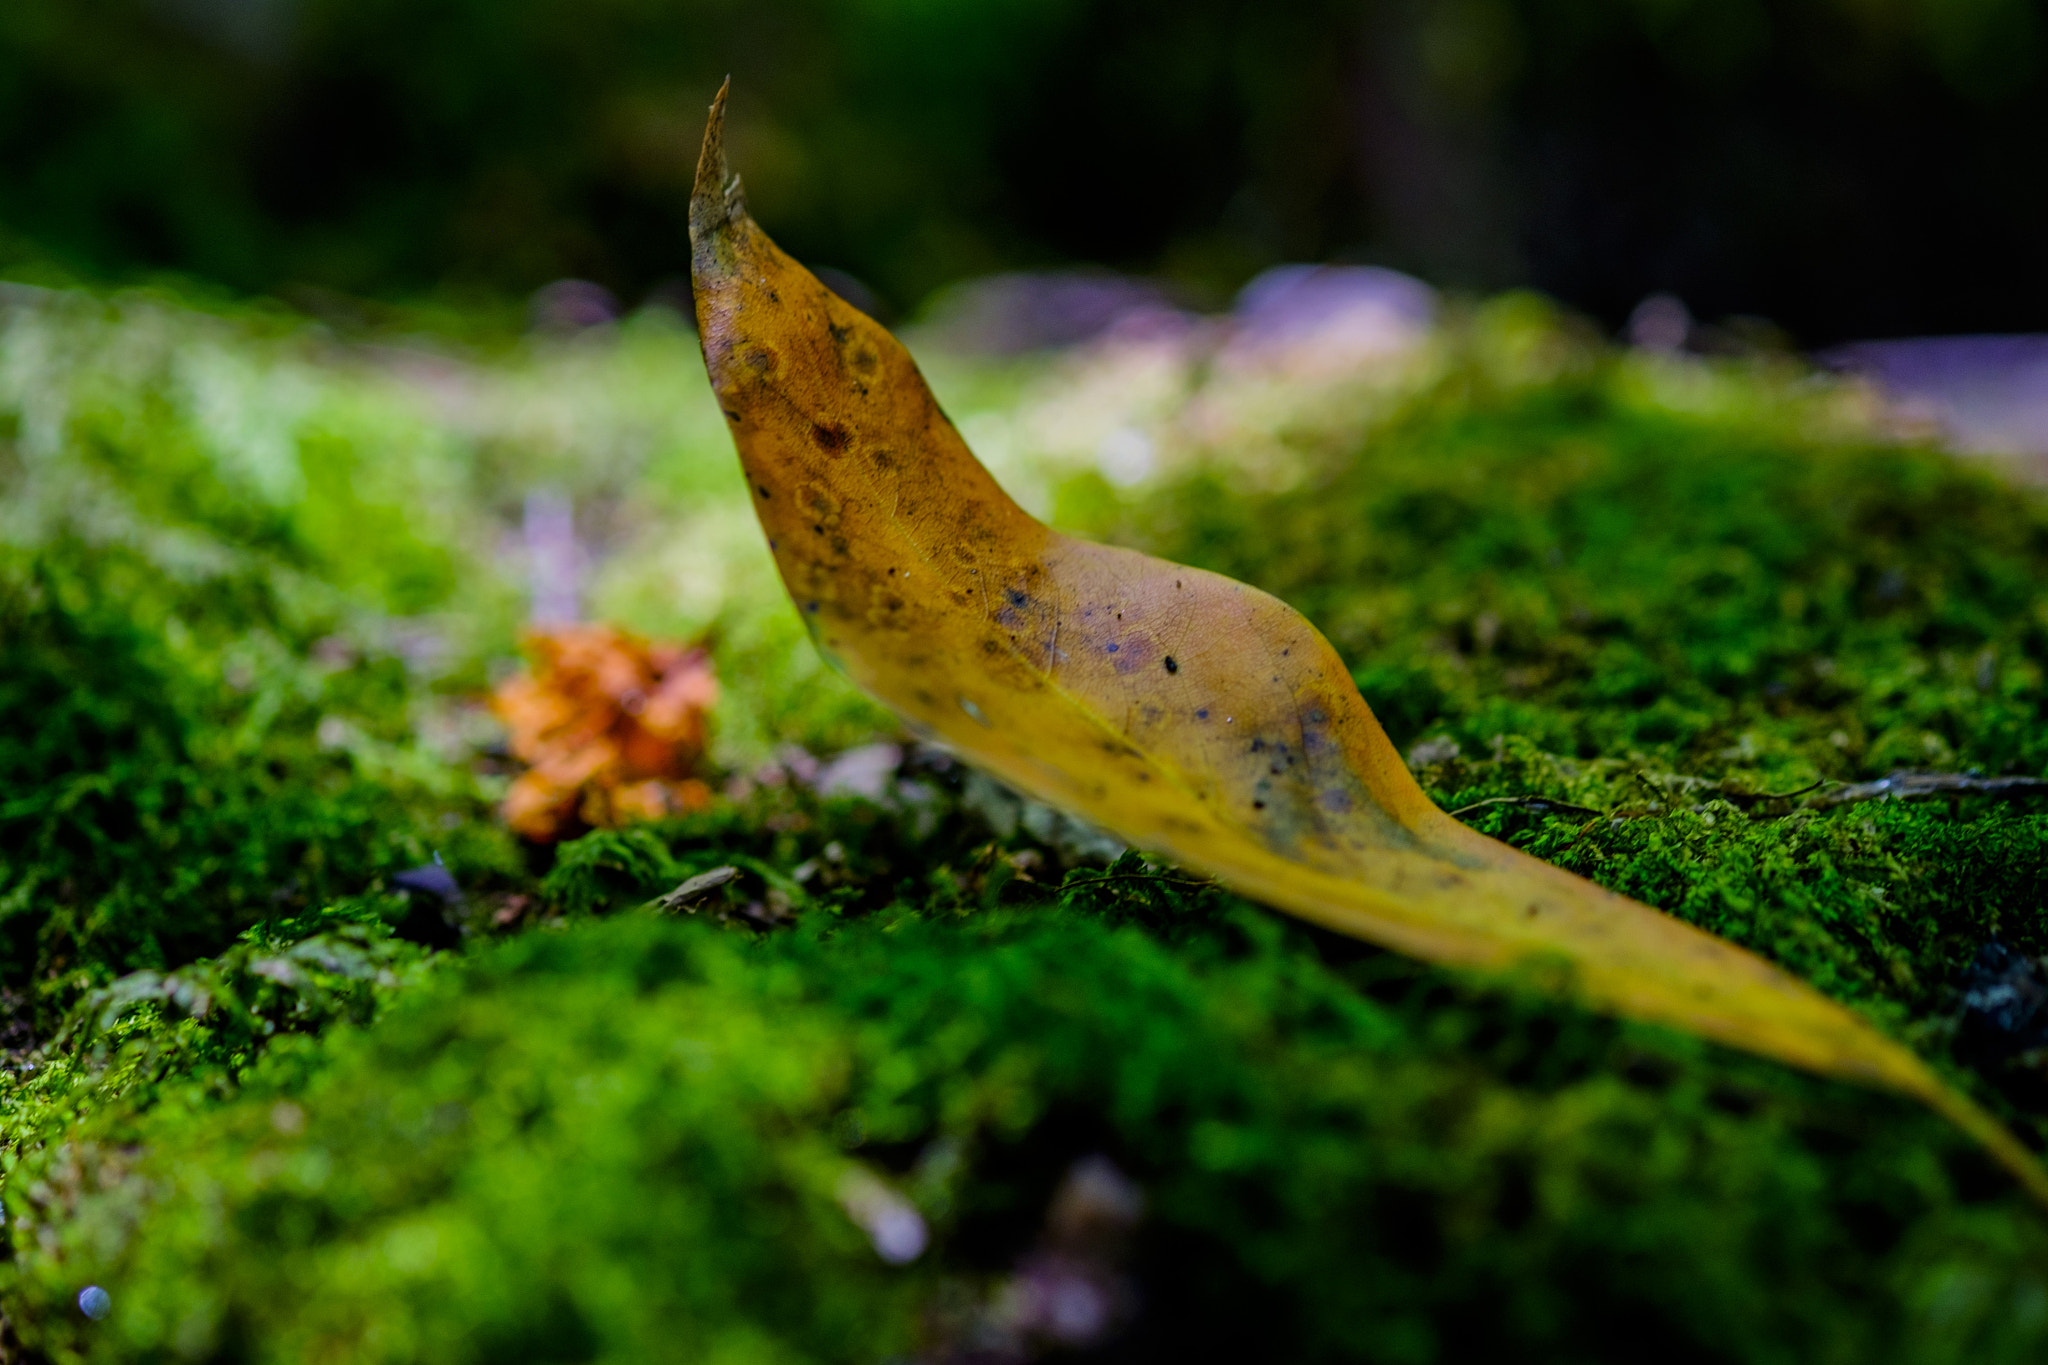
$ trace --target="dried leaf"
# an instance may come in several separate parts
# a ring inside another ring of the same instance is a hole
[[[780,572],[821,651],[910,724],[1013,786],[1300,918],[1434,962],[1492,971],[1532,963],[1555,966],[1561,988],[1594,1007],[1680,1029],[1818,1072],[1916,1095],[1976,1137],[2045,1203],[2048,1177],[2004,1127],[1860,1017],[1753,954],[1471,831],[1425,797],[1324,637],[1287,605],[1241,582],[1055,533],[1017,507],[970,452],[899,343],[779,250],[749,217],[722,150],[723,90],[713,106],[690,210],[693,274],[704,357]]]
[[[529,767],[513,783],[505,802],[505,817],[516,832],[537,840],[554,840],[577,825],[612,826],[708,806],[711,790],[694,773],[704,753],[706,716],[718,693],[708,654],[700,648],[648,642],[607,625],[579,625],[532,633],[526,642],[535,659],[535,672],[508,680],[493,693],[491,708],[509,727],[511,752]]]

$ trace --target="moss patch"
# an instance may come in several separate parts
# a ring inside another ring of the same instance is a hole
[[[41,534],[11,544],[0,581],[0,921],[9,1067],[0,1079],[3,1347],[30,1359],[737,1360],[1012,1359],[1085,1345],[1105,1357],[1329,1360],[2032,1361],[2048,1343],[2048,1226],[1961,1137],[1915,1107],[1312,932],[1132,856],[1101,868],[1071,838],[932,755],[912,754],[871,799],[817,794],[796,755],[695,818],[518,854],[482,822],[489,779],[420,741],[419,719],[452,685],[388,652],[323,646],[349,620],[394,620],[458,589],[424,569],[394,587],[284,522],[199,517],[169,459],[122,466],[150,525],[196,526],[240,557],[174,576],[160,544]],[[1434,797],[1489,832],[1763,952],[1906,1040],[2038,1142],[2048,1131],[2038,1055],[1972,1064],[1958,1049],[1958,975],[1987,939],[2047,953],[2048,812],[2019,801],[1808,803],[1898,767],[2042,775],[2048,521],[2040,500],[1953,461],[1842,426],[1840,395],[1757,365],[1709,369],[1612,355],[1516,302],[1450,329],[1436,379],[1376,416],[1291,436],[1292,479],[1217,462],[1131,492],[1072,478],[1059,494],[1065,522],[1274,588],[1325,627]],[[776,654],[780,616],[733,624],[765,660],[725,702],[788,732],[874,738],[870,714]],[[467,888],[456,952],[403,941],[391,874],[439,849]],[[1062,1193],[1099,1157],[1143,1198],[1126,1240],[1061,1232]],[[1062,1338],[1019,1306],[1048,1285],[1086,1281],[1118,1335]],[[685,877],[727,865],[739,874],[681,917],[648,904]],[[104,1322],[75,1306],[88,1283],[111,1296]]]

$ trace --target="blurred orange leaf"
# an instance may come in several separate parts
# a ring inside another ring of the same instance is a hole
[[[705,752],[707,715],[718,694],[709,654],[700,647],[650,642],[608,625],[574,625],[530,632],[525,645],[534,662],[533,671],[508,680],[493,692],[490,709],[509,727],[511,753],[527,766],[505,798],[504,813],[513,830],[534,840],[551,841],[580,826],[607,827],[706,807],[711,791],[698,774]]]

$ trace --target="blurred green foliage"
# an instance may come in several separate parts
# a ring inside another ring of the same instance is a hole
[[[0,323],[0,468],[8,511],[0,557],[0,989],[29,994],[24,1013],[45,1036],[83,992],[130,970],[175,968],[216,952],[255,922],[318,910],[446,847],[482,869],[514,866],[509,840],[488,823],[485,791],[420,741],[420,716],[446,707],[483,666],[452,628],[420,633],[461,589],[467,625],[488,640],[510,634],[491,580],[446,498],[444,453],[422,443],[401,412],[372,412],[341,386],[307,384],[302,351],[261,316],[228,322],[135,297],[114,305],[83,296],[21,291]]]
[[[2048,665],[2048,516],[1993,471],[1801,426],[1800,396],[1788,386],[1743,381],[1740,365],[1718,379],[1636,356],[1583,350],[1538,385],[1488,362],[1488,338],[1545,321],[1541,306],[1506,304],[1464,336],[1465,356],[1361,443],[1279,494],[1245,497],[1225,460],[1117,517],[1096,513],[1100,528],[1167,556],[1261,584],[1315,619],[1353,664],[1359,684],[1398,743],[1440,732],[1477,751],[1505,732],[1571,758],[1631,757],[1681,771],[1713,769],[1777,787],[1914,766],[2039,773],[2048,760],[2039,714]]]
[[[21,269],[59,267],[104,280],[168,270],[334,308],[323,289],[388,297],[522,294],[559,275],[593,277],[632,300],[680,286],[686,193],[708,97],[728,72],[736,81],[731,140],[759,216],[799,258],[853,271],[906,311],[940,284],[999,267],[1080,261],[1165,273],[1212,298],[1270,262],[1361,252],[1443,283],[1489,288],[1530,283],[1616,322],[1650,290],[1677,289],[1705,316],[1764,313],[1813,341],[1897,331],[2037,328],[2048,283],[2033,246],[2048,219],[2040,150],[2048,120],[2048,19],[2041,0],[1313,0],[1278,7],[1231,0],[770,0],[16,0],[0,14],[0,216]]]
[[[0,989],[30,992],[38,1029],[46,1033],[80,992],[125,971],[183,966],[258,921],[318,908],[443,851],[478,876],[517,867],[507,835],[485,822],[494,789],[448,755],[469,753],[490,668],[513,655],[524,587],[502,541],[516,535],[522,491],[637,481],[648,536],[693,515],[730,529],[684,548],[713,554],[712,581],[678,595],[671,579],[648,629],[702,632],[735,600],[719,645],[721,669],[782,699],[759,710],[759,723],[816,743],[864,732],[874,713],[836,690],[817,700],[819,668],[796,623],[761,610],[762,593],[729,592],[715,561],[736,525],[704,491],[729,459],[690,336],[655,318],[594,364],[574,348],[502,359],[477,420],[432,387],[485,373],[433,351],[348,352],[277,313],[230,308],[212,316],[142,293],[110,298],[18,288],[0,306],[0,785]],[[724,742],[758,754],[769,744],[745,723],[727,725]],[[813,723],[781,723],[808,703]]]
[[[918,755],[867,798],[817,794],[783,736],[824,747],[889,736],[888,721],[787,652],[802,641],[765,563],[685,335],[655,316],[607,334],[464,356],[346,346],[264,315],[207,316],[148,299],[34,295],[0,316],[0,489],[6,496],[0,727],[0,1011],[0,1351],[25,1360],[945,1359],[995,1324],[1048,1238],[1048,1204],[1076,1161],[1103,1154],[1144,1190],[1146,1213],[1122,1266],[1140,1303],[1119,1358],[2028,1362],[2048,1343],[2048,1224],[1965,1139],[1912,1105],[1578,1010],[1517,979],[1477,981],[1306,929],[1132,856],[1091,866],[941,757]],[[1984,798],[1807,809],[1771,794],[1913,766],[2042,774],[2048,515],[2038,495],[1849,421],[1853,396],[1768,360],[1709,364],[1611,353],[1541,306],[1512,298],[1450,320],[1417,387],[1284,425],[1278,454],[1177,462],[1135,488],[1043,469],[1064,524],[1209,565],[1283,593],[1323,624],[1443,805],[1538,795],[1609,815],[1481,806],[1474,824],[1759,950],[1907,1041],[2037,1142],[2048,1130],[2038,1054],[1991,1062],[1958,1050],[1957,973],[1988,935],[2041,954],[2048,817]],[[489,744],[449,719],[512,642],[518,493],[561,486],[613,531],[591,595],[645,628],[718,631],[723,759],[741,779],[704,815],[522,852],[491,829]],[[426,908],[394,894],[391,874],[439,849],[468,894],[444,916],[464,944],[437,952],[393,934]],[[931,1238],[906,1265],[882,1257],[848,1190],[887,1190]],[[1032,370],[956,371],[944,397],[964,424],[1046,381]],[[739,876],[679,916],[651,904],[683,878],[726,865]],[[104,1322],[77,1307],[89,1283],[111,1295]]]

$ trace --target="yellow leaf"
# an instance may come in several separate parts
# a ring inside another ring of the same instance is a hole
[[[1437,809],[1420,790],[1326,639],[1300,614],[1266,593],[1214,574],[1059,535],[1018,508],[970,452],[900,343],[779,250],[750,218],[723,152],[721,90],[706,135],[689,215],[696,303],[705,360],[780,573],[820,649],[868,692],[999,779],[1259,900],[1323,926],[1440,964],[1496,970],[1533,961],[1558,965],[1570,994],[1596,1008],[1681,1029],[1797,1066],[1915,1095],[1972,1134],[2045,1204],[2048,1176],[2004,1127],[1859,1016],[1752,953],[1480,835]]]

